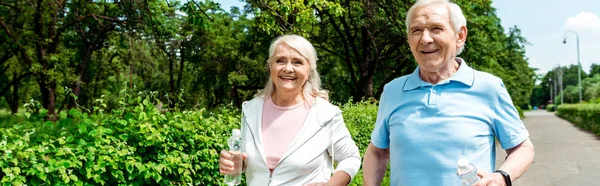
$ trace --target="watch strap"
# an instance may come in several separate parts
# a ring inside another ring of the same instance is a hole
[[[512,186],[512,182],[510,178],[510,175],[506,172],[502,170],[497,170],[493,171],[496,173],[500,173],[503,177],[505,181],[506,186]]]

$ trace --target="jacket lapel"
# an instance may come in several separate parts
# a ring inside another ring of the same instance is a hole
[[[257,98],[250,102],[249,101],[249,105],[244,109],[244,116],[246,120],[246,124],[250,132],[253,139],[254,146],[266,165],[267,165],[266,157],[262,141],[262,132],[261,128],[262,118],[262,114],[264,99]]]

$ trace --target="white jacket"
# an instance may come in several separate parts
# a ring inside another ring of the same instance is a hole
[[[358,149],[343,121],[340,109],[321,98],[317,98],[316,102],[311,108],[305,122],[303,127],[293,141],[291,146],[284,154],[271,175],[267,164],[261,136],[262,115],[264,99],[261,97],[257,97],[244,103],[242,107],[243,116],[242,121],[242,137],[244,141],[244,150],[247,154],[246,173],[246,181],[249,186],[293,185],[293,186],[316,182],[327,182],[332,174],[332,155],[337,163],[336,171],[345,171],[353,178],[360,168],[361,160]]]

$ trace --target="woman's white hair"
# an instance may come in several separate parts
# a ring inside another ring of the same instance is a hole
[[[309,76],[303,87],[302,93],[305,100],[311,105],[316,101],[315,97],[320,97],[328,101],[328,91],[321,89],[321,82],[320,77],[317,71],[317,54],[315,49],[311,43],[303,37],[298,35],[283,35],[276,38],[271,44],[269,50],[269,58],[267,61],[267,68],[274,62],[273,56],[275,51],[278,46],[284,44],[295,50],[306,59],[309,63]],[[270,76],[263,90],[255,95],[261,97],[268,96],[272,96],[276,89],[275,85],[272,80]]]
[[[454,32],[457,34],[459,33],[461,27],[467,25],[466,19],[460,7],[456,4],[447,0],[419,0],[408,10],[405,24],[406,22],[406,29],[408,33],[411,22],[413,11],[414,11],[423,7],[431,5],[436,5],[440,4],[442,5],[446,5],[448,8],[450,23],[453,27]],[[456,55],[459,55],[464,49],[464,45],[457,50]]]

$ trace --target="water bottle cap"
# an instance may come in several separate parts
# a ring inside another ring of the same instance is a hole
[[[458,167],[460,168],[464,168],[468,167],[469,163],[469,162],[468,160],[464,158],[460,158],[458,161]]]
[[[238,129],[233,129],[232,132],[232,136],[239,137],[241,136],[241,131]]]

